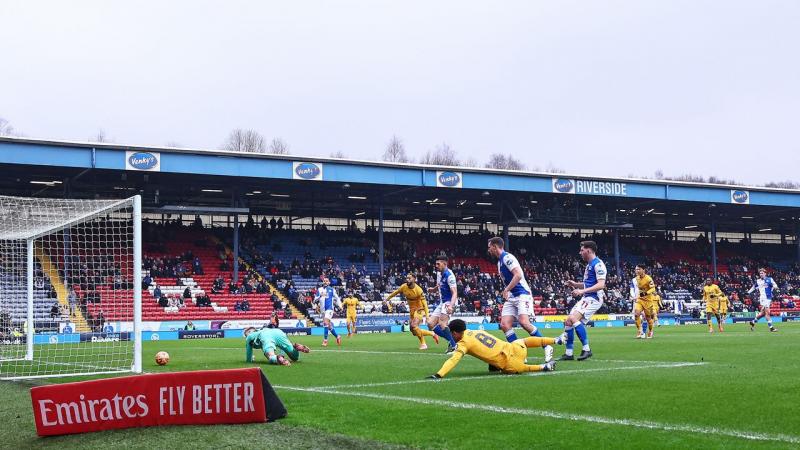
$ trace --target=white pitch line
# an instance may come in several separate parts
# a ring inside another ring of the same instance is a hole
[[[421,351],[417,352],[406,352],[384,351],[351,350],[337,349],[318,349],[312,348],[310,353],[351,353],[374,354],[387,355],[385,354],[424,356],[434,356],[449,357],[444,353],[437,353]],[[193,349],[200,350],[239,350],[239,347],[193,347]]]
[[[502,374],[496,374],[460,377],[454,378],[444,378],[436,382],[449,382],[464,381],[483,380],[489,378],[497,379],[525,377],[565,375],[595,372],[627,370],[637,370],[655,368],[672,368],[687,367],[704,365],[708,363],[670,363],[666,364],[662,364],[643,366],[633,366],[613,367],[595,368],[579,370],[571,370],[548,372],[530,372],[516,375]],[[385,386],[402,385],[424,383],[430,383],[434,380],[426,379],[411,380],[371,383],[312,387],[308,389],[329,390],[359,388],[367,388]],[[288,386],[275,386],[281,388],[292,389]]]
[[[317,349],[311,348],[311,354],[318,353],[329,353],[327,354],[344,353],[373,354],[378,355],[400,355],[423,356],[434,356],[446,358],[450,356],[444,353],[438,352],[427,352],[423,351],[415,352],[387,351],[354,350],[340,349]],[[592,357],[592,361],[618,363],[637,363],[650,364],[673,363],[669,361],[635,360],[601,359]],[[193,347],[194,350],[239,350],[239,347]],[[674,362],[677,363],[685,363],[683,362]]]
[[[632,427],[674,432],[683,432],[693,434],[708,434],[759,441],[768,441],[800,444],[800,437],[792,435],[723,430],[716,428],[682,424],[672,424],[636,419],[621,419],[550,411],[497,406],[491,405],[456,402],[442,400],[358,392],[346,392],[311,388],[289,387],[281,387],[285,389],[303,392],[358,397],[382,400],[401,401],[429,405],[444,406],[450,408],[456,408],[464,410],[481,410],[494,413],[532,416],[556,419]]]

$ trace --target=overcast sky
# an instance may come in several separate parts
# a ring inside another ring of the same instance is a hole
[[[175,142],[189,147],[218,148],[233,127],[253,128],[267,137],[283,137],[294,154],[326,156],[338,150],[353,158],[379,158],[393,133],[402,138],[410,154],[416,158],[445,140],[463,157],[472,157],[483,164],[491,152],[512,152],[530,167],[554,165],[572,173],[613,176],[695,173],[736,179],[750,184],[800,178],[800,1],[738,0],[520,1],[236,1],[0,1],[0,115],[28,137],[85,140],[102,128],[118,144],[158,145]]]

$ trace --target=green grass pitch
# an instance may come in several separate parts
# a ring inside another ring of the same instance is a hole
[[[444,345],[433,346],[426,352],[417,351],[417,340],[408,333],[360,335],[323,350],[320,337],[294,337],[313,349],[292,367],[269,366],[259,353],[258,362],[284,402],[290,415],[277,423],[224,426],[197,426],[133,429],[51,438],[36,437],[27,382],[0,382],[0,448],[258,448],[271,447],[294,448],[573,448],[577,445],[587,448],[800,448],[800,324],[779,323],[779,333],[768,333],[763,323],[752,333],[746,324],[729,325],[725,333],[709,335],[705,326],[659,327],[654,340],[633,340],[633,328],[589,329],[594,358],[586,362],[560,362],[555,373],[520,375],[489,374],[486,364],[468,356],[444,381],[424,380],[445,361]],[[245,367],[243,340],[214,340],[146,342],[144,346],[145,371],[152,372]],[[170,352],[171,364],[159,368],[152,358],[159,349]],[[530,362],[541,361],[542,352],[531,348]]]

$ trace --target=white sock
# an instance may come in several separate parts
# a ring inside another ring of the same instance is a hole
[[[573,356],[573,349],[566,349],[565,352],[566,355],[569,356]]]
[[[582,350],[585,351],[590,351],[590,348],[588,344],[584,344],[582,347]]]

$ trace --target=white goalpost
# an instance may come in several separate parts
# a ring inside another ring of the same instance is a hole
[[[122,200],[85,200],[30,198],[0,196],[0,380],[88,375],[130,372],[141,373],[141,306],[142,276],[141,197],[137,196]]]

